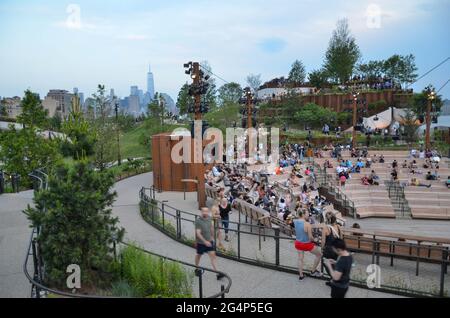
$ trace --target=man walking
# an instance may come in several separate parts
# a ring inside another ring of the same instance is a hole
[[[210,212],[208,208],[204,207],[201,210],[201,217],[197,218],[195,222],[196,244],[196,248],[195,265],[199,266],[200,261],[201,257],[206,252],[210,258],[213,269],[217,272],[217,259],[215,251],[214,232],[214,227],[212,219],[210,216]],[[217,277],[218,280],[222,279],[225,276],[222,274],[218,274]],[[195,274],[199,275],[200,271],[197,269]]]
[[[332,247],[334,251],[338,256],[337,262],[331,259],[325,259],[324,264],[327,268],[330,274],[332,279],[331,284],[331,298],[344,298],[348,290],[350,281],[350,274],[352,266],[353,260],[352,256],[347,250],[345,241],[341,239],[337,239],[332,242]]]

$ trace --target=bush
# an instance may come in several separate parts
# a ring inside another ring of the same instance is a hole
[[[135,296],[140,297],[162,297],[167,298],[184,297],[189,298],[193,295],[192,290],[193,278],[180,264],[162,259],[145,253],[134,246],[130,246],[123,249],[121,253],[121,258],[123,279],[128,283],[128,287],[125,283],[116,286],[116,291],[124,291],[128,293],[136,293]]]

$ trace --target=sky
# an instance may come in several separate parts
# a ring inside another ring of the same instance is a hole
[[[154,74],[156,91],[168,93],[175,99],[180,87],[189,79],[184,73],[183,62],[208,60],[214,73],[227,81],[244,84],[247,74],[261,74],[263,81],[287,75],[293,62],[297,59],[302,60],[308,71],[320,68],[332,33],[338,19],[346,18],[362,52],[362,61],[386,58],[394,54],[415,54],[420,76],[450,56],[450,0],[347,0],[343,1],[291,0],[126,0],[55,1],[45,0],[0,0],[0,96],[20,96],[28,88],[45,96],[49,89],[72,89],[76,87],[87,96],[91,95],[99,83],[115,89],[116,96],[128,96],[132,85],[146,89],[146,73],[150,63]],[[421,90],[430,83],[438,89],[450,78],[450,60],[412,87],[416,90]],[[439,93],[450,99],[450,83]],[[217,86],[225,83],[216,79]]]

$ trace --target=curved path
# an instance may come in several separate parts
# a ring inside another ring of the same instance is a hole
[[[22,267],[31,230],[25,215],[21,212],[27,205],[32,203],[32,191],[28,191],[17,194],[6,194],[0,195],[0,297],[30,297],[30,285],[22,271]],[[232,279],[231,291],[228,297],[239,297],[262,298],[266,297],[285,298],[329,298],[329,288],[325,286],[323,281],[310,279],[299,282],[296,275],[275,271],[220,258],[219,263],[219,269],[227,273]],[[150,186],[152,182],[152,173],[148,173],[118,182],[115,186],[118,196],[113,208],[113,213],[120,218],[120,225],[126,229],[126,240],[135,242],[146,249],[162,255],[193,263],[194,259],[194,250],[173,240],[146,223],[140,216],[138,205],[139,200],[138,193],[142,186]],[[348,297],[397,297],[392,295],[352,287],[349,291]],[[209,260],[205,257],[202,261],[202,265],[209,268]],[[205,281],[206,288],[208,288],[208,281],[213,282],[215,277],[207,277]],[[214,284],[214,288],[219,286]],[[213,292],[217,292],[215,288]]]
[[[219,258],[219,269],[227,273],[232,279],[231,291],[228,297],[239,297],[262,298],[266,297],[285,298],[329,298],[330,289],[321,280],[309,279],[299,282],[296,275],[285,273],[245,264],[226,259]],[[115,188],[118,193],[118,197],[112,212],[119,217],[121,225],[126,229],[126,239],[138,243],[146,249],[162,255],[193,263],[195,250],[168,237],[145,222],[141,217],[138,207],[138,191],[142,186],[150,187],[152,183],[152,174],[148,173],[139,176],[124,180],[116,184]],[[351,287],[347,297],[397,297],[392,295]],[[203,266],[210,267],[209,261],[206,256],[202,261]]]

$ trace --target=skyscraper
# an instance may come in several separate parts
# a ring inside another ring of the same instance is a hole
[[[151,70],[151,66],[149,66],[149,71],[147,74],[147,92],[151,97],[153,99],[155,93],[154,82],[154,78],[153,74]]]

